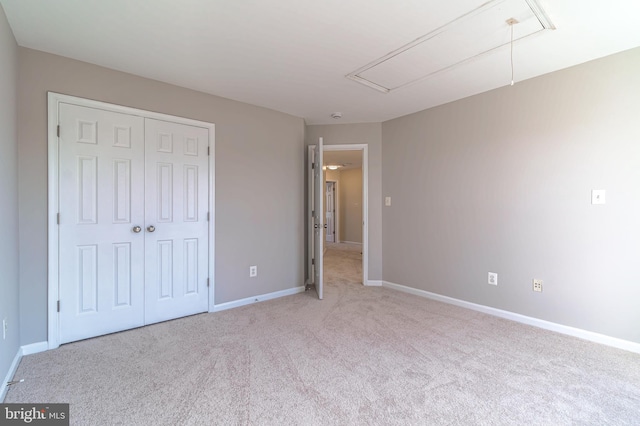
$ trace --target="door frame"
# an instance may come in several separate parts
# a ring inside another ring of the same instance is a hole
[[[209,200],[208,265],[209,281],[208,312],[213,312],[215,304],[215,157],[215,124],[171,115],[154,112],[98,101],[52,92],[47,92],[48,137],[48,178],[47,182],[48,190],[47,221],[48,229],[48,260],[47,277],[48,299],[47,303],[48,331],[48,349],[54,349],[59,347],[59,317],[58,313],[59,281],[59,234],[58,230],[59,194],[59,145],[58,130],[59,104],[65,103],[113,112],[166,121],[205,128],[209,130],[209,170],[208,174],[209,192]]]
[[[363,273],[362,277],[363,285],[368,285],[368,258],[369,248],[368,244],[369,240],[368,225],[368,181],[369,177],[368,172],[368,144],[341,144],[333,145],[323,144],[323,151],[362,151],[362,214],[363,220],[362,239],[362,265]]]

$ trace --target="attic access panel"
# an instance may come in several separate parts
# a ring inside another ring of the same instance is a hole
[[[484,55],[510,43],[511,37],[511,27],[506,21],[513,18],[519,22],[514,25],[514,42],[531,36],[547,29],[556,29],[539,5],[533,0],[491,0],[452,21],[347,75],[346,77],[385,93],[406,86]]]

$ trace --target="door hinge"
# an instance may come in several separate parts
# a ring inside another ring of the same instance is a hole
[[[207,147],[207,155],[210,156],[210,147]]]
[[[57,312],[60,312],[60,300],[58,300],[57,303]]]
[[[207,278],[207,287],[210,287],[210,280],[211,279]]]
[[[313,265],[315,265],[315,258],[312,258],[311,263]]]
[[[57,219],[56,217],[57,225],[60,225],[60,213],[57,213]]]
[[[313,210],[312,213],[312,217],[315,217],[315,210]]]
[[[315,169],[315,162],[313,162],[312,165],[312,169]]]
[[[210,214],[211,213],[207,212],[207,221],[211,220],[210,219]]]
[[[60,137],[60,125],[58,125],[57,128],[57,137]]]

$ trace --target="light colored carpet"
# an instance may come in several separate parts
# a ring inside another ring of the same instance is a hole
[[[362,246],[354,244],[326,243],[327,250],[324,255],[324,280],[331,289],[333,284],[362,284],[362,253],[361,255]]]
[[[510,424],[543,425],[640,425],[640,355],[634,354],[384,288],[370,288],[360,285],[359,252],[334,246],[328,250],[326,300],[319,301],[309,292],[213,314],[204,314],[62,346],[55,350],[24,357],[15,376],[26,380],[10,388],[5,402],[70,402],[72,425],[190,425],[235,424],[303,425],[352,424],[380,425],[429,424],[493,425]]]

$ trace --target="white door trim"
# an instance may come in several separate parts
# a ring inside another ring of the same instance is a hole
[[[47,280],[48,296],[47,308],[48,312],[48,349],[53,349],[59,347],[59,316],[57,310],[57,306],[59,294],[59,241],[57,221],[57,215],[59,211],[59,161],[58,154],[59,142],[57,131],[60,103],[66,103],[132,115],[205,128],[209,130],[209,258],[209,312],[213,312],[215,304],[215,202],[215,124],[201,121],[133,108],[51,92],[48,92],[48,220],[48,276]]]
[[[363,253],[362,251],[363,284],[367,286],[368,280],[368,255],[369,251],[368,242],[369,238],[368,231],[368,144],[340,144],[336,145],[323,145],[323,151],[355,151],[362,150],[362,164],[363,186],[363,197],[362,206],[363,228],[362,233],[363,237],[362,246]]]
[[[306,200],[308,213],[306,218],[307,234],[307,276],[306,283],[307,285],[313,283],[315,271],[313,270],[314,266],[312,262],[313,244],[314,220],[312,214],[311,194],[313,193],[313,177],[312,175],[314,171],[309,163],[312,153],[315,149],[315,145],[309,145],[307,151],[306,163],[307,173],[307,187]]]

